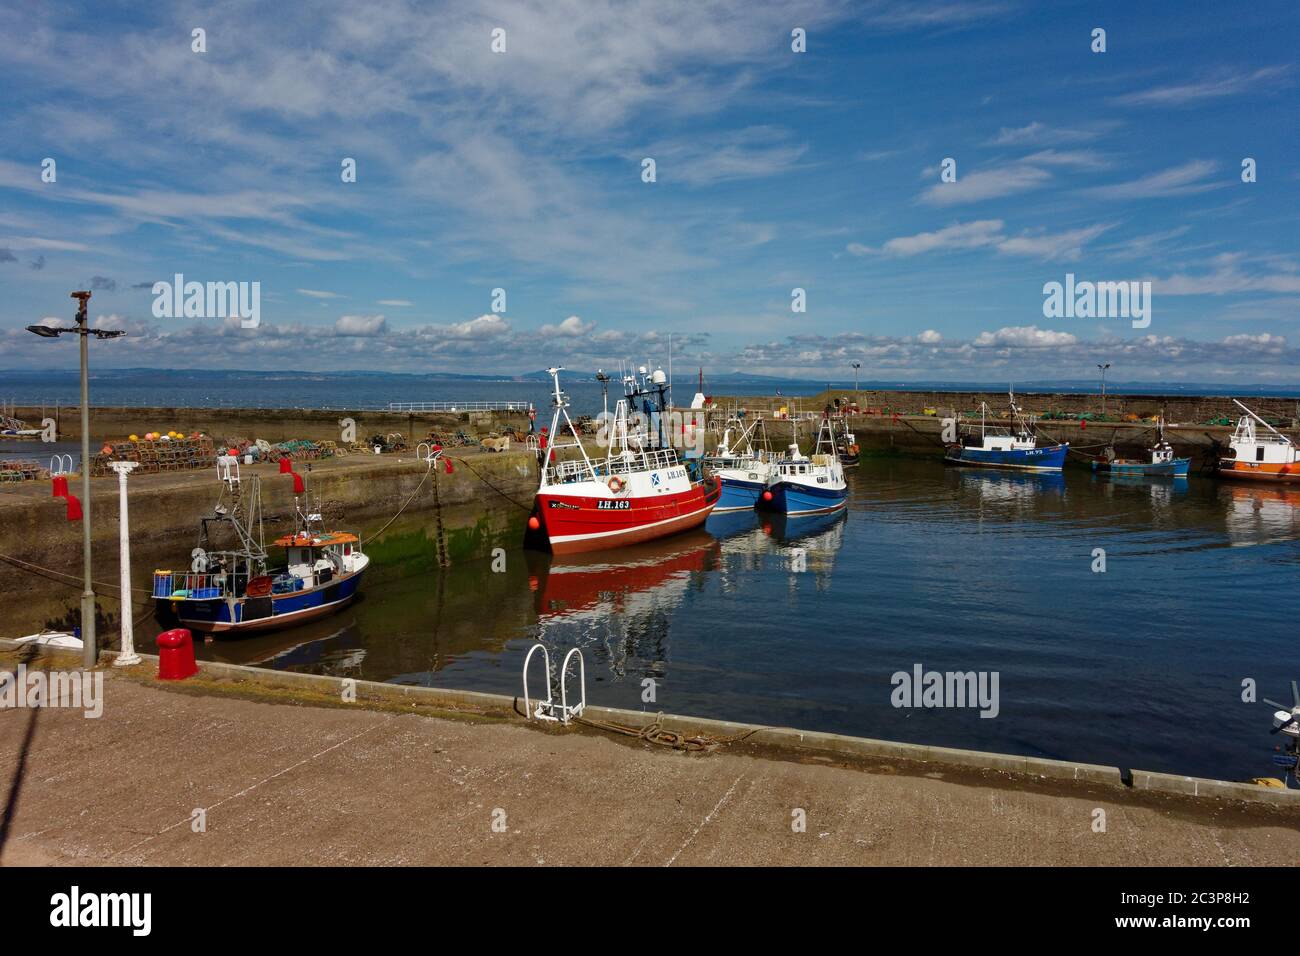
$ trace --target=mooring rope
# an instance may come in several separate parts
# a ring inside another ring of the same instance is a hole
[[[464,465],[468,469],[485,484],[504,498],[522,509],[531,512],[532,508],[532,504],[525,504],[519,501],[500,489],[480,473],[463,458],[454,458],[448,456],[451,460]]]
[[[417,487],[406,500],[394,515],[379,531],[372,535],[366,536],[364,540],[371,541],[380,537],[405,510],[406,508],[419,492],[427,480],[432,469],[432,462]]]
[[[25,561],[6,554],[0,554],[0,559],[29,572],[69,586],[84,587],[84,579]],[[120,584],[92,581],[92,586],[103,589],[121,590]],[[133,587],[128,590],[153,596],[151,589]]]
[[[719,737],[703,734],[688,736],[682,733],[662,728],[662,712],[651,723],[639,728],[614,722],[595,720],[581,716],[573,718],[575,722],[586,726],[640,739],[659,745],[689,752],[713,752],[722,746],[742,740],[757,732],[759,728],[753,728],[734,735]]]

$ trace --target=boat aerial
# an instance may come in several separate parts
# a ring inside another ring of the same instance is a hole
[[[763,420],[757,417],[746,427],[740,418],[732,418],[727,421],[722,438],[715,453],[705,460],[709,468],[721,481],[721,495],[714,510],[715,514],[754,508],[773,473],[777,459],[770,449]],[[755,435],[762,431],[761,447],[755,447]]]
[[[180,625],[196,631],[230,637],[287,628],[339,611],[354,598],[369,562],[355,533],[322,531],[320,511],[303,512],[295,495],[295,531],[276,539],[274,546],[285,548],[286,564],[277,569],[268,569],[268,554],[264,549],[259,476],[239,478],[237,460],[223,455],[218,464],[224,487],[212,516],[201,519],[199,543],[192,553],[191,571],[156,570],[153,575],[153,596],[161,618],[174,617]],[[229,550],[210,550],[212,539],[209,525],[228,527],[237,541]]]
[[[606,452],[602,459],[589,456],[568,414],[569,399],[560,389],[559,368],[547,369],[554,382],[552,437],[541,463],[541,476],[524,543],[559,555],[595,551],[668,536],[703,525],[721,495],[719,479],[706,473],[700,458],[684,463],[665,440],[664,413],[669,409],[669,386],[661,369],[650,372],[643,366],[638,374],[624,375],[625,398],[619,400],[612,417],[604,416]],[[643,422],[629,430],[629,407],[649,414],[650,427]]]
[[[1032,422],[1024,417],[1015,403],[1013,394],[1008,394],[1014,430],[1004,426],[988,424],[989,406],[981,401],[981,420],[978,444],[955,443],[948,445],[944,461],[949,464],[1048,472],[1061,472],[1068,449],[1068,442],[1040,447],[1031,428]]]
[[[1190,458],[1176,458],[1172,446],[1167,440],[1164,433],[1164,423],[1162,418],[1158,424],[1159,436],[1157,441],[1150,451],[1150,462],[1145,462],[1134,459],[1122,459],[1114,458],[1114,448],[1107,448],[1107,459],[1092,461],[1093,472],[1110,474],[1114,476],[1134,476],[1187,478],[1190,466]]]
[[[1240,418],[1230,442],[1228,453],[1219,459],[1217,471],[1220,477],[1273,482],[1300,482],[1300,463],[1294,443],[1241,402],[1233,400],[1246,414]],[[1269,433],[1257,433],[1256,423],[1263,425]]]
[[[759,497],[757,508],[794,516],[828,513],[845,507],[848,492],[843,467],[838,455],[830,418],[822,418],[813,455],[809,458],[800,452],[797,442],[791,444],[789,456],[776,462],[766,488]]]

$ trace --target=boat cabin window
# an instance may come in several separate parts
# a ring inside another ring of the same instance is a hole
[[[1265,450],[1262,445],[1256,447],[1256,461],[1264,461],[1264,454]]]

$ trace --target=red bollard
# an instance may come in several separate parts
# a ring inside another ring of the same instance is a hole
[[[290,458],[282,457],[279,461],[279,474],[287,474],[292,473],[292,463]]]
[[[52,497],[67,497],[69,492],[68,487],[67,477],[63,475],[55,475],[52,480]]]
[[[182,628],[165,631],[156,638],[159,649],[159,669],[158,678],[164,680],[183,680],[197,672],[191,631]]]
[[[83,520],[83,513],[81,504],[79,498],[71,494],[66,494],[66,507],[67,521],[72,522]]]
[[[305,485],[302,476],[295,472],[291,472],[294,480],[294,494],[301,494],[305,493]]]

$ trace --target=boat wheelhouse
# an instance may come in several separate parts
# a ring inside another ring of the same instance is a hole
[[[190,571],[156,570],[153,575],[153,597],[163,619],[172,617],[182,626],[204,633],[233,637],[290,627],[340,610],[355,597],[369,561],[355,533],[322,531],[320,509],[304,514],[295,498],[296,531],[275,540],[274,544],[285,549],[286,565],[269,570],[263,535],[259,476],[240,479],[237,460],[223,455],[218,464],[224,489],[212,516],[201,519],[199,543],[193,552]],[[210,526],[227,528],[236,540],[231,548],[211,551],[214,530]]]
[[[1040,447],[1032,429],[1032,420],[1024,418],[1011,395],[1010,400],[1012,427],[988,424],[989,406],[981,401],[981,419],[978,443],[974,443],[975,435],[963,436],[963,442],[950,444],[947,448],[944,461],[949,464],[1036,471],[1061,471],[1068,449],[1068,442]]]
[[[834,511],[845,507],[848,493],[843,467],[836,450],[835,438],[829,418],[822,418],[813,454],[805,457],[800,451],[797,442],[791,444],[789,456],[776,462],[766,488],[760,496],[757,504],[758,508],[793,516],[820,514]]]
[[[701,461],[683,462],[664,439],[663,414],[668,406],[668,385],[661,369],[649,374],[643,367],[640,375],[625,375],[626,397],[618,401],[613,417],[604,416],[606,453],[602,459],[589,456],[568,414],[568,397],[560,390],[559,368],[548,369],[554,383],[552,438],[542,459],[540,480],[524,543],[560,555],[600,550],[667,536],[701,526],[720,498],[721,486],[717,478],[705,473]],[[644,420],[629,428],[629,407],[645,413],[658,427],[651,429]]]
[[[1220,477],[1270,482],[1300,483],[1300,461],[1297,456],[1297,450],[1291,439],[1284,435],[1241,402],[1233,400],[1246,414],[1239,419],[1235,432],[1230,441],[1228,453],[1220,458],[1217,471]],[[1256,423],[1263,425],[1267,432],[1261,433],[1256,430]]]
[[[705,460],[709,468],[721,481],[721,495],[713,513],[723,513],[754,508],[771,477],[778,459],[770,449],[763,420],[757,417],[746,427],[739,418],[730,418],[725,426],[722,438],[715,453]],[[762,435],[760,447],[755,447],[755,440],[758,433]]]

